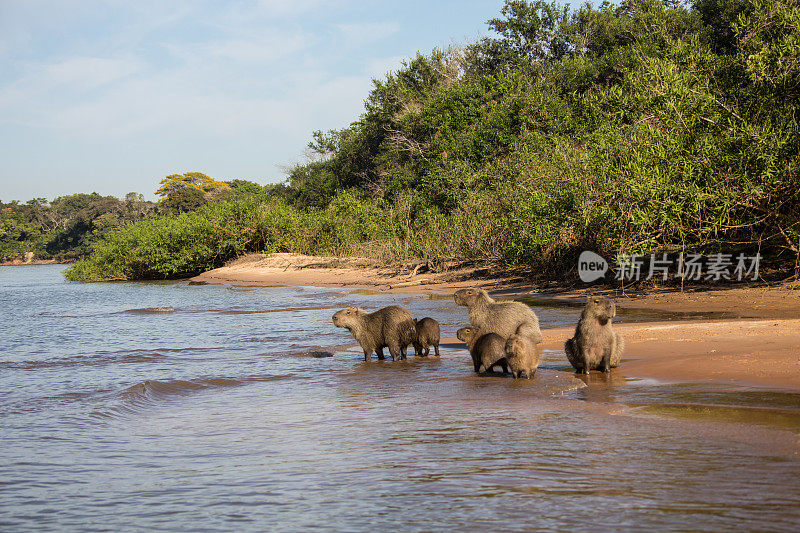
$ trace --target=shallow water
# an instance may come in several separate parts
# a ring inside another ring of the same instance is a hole
[[[442,346],[442,357],[366,363],[346,331],[332,327],[331,316],[336,309],[354,305],[372,309],[395,303],[409,308],[415,317],[436,317],[448,337],[466,321],[466,313],[449,300],[315,288],[197,286],[186,282],[83,284],[64,282],[59,265],[0,268],[0,304],[3,308],[0,403],[0,529],[9,530],[335,530],[456,530],[721,529],[796,530],[800,519],[800,395],[699,384],[668,384],[596,374],[582,380],[569,372],[562,352],[548,351],[534,381],[474,375],[468,355],[459,344]],[[544,326],[575,324],[580,308],[536,307]]]

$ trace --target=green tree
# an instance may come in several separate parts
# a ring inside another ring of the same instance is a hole
[[[509,53],[515,58],[530,65],[544,61],[560,59],[570,49],[565,35],[560,28],[568,19],[569,7],[541,1],[530,2],[523,0],[506,0],[501,10],[502,18],[495,18],[488,21],[489,28],[501,35],[500,49]]]
[[[769,85],[788,96],[797,97],[800,93],[800,3],[792,0],[751,0],[750,10],[740,10],[733,28],[739,39],[739,49],[743,64],[752,81]]]
[[[206,195],[203,191],[193,187],[183,187],[174,190],[165,198],[161,202],[161,208],[166,212],[175,214],[193,211],[208,203]]]

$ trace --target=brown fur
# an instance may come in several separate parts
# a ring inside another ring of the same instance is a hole
[[[505,349],[505,353],[507,362],[512,375],[515,379],[524,375],[528,379],[533,378],[541,358],[542,349],[535,344],[526,336],[514,334],[506,340]]]
[[[434,346],[435,356],[440,356],[439,350],[440,336],[440,327],[438,322],[434,318],[426,317],[419,320],[414,319],[415,329],[415,334],[412,343],[414,347],[416,356],[428,356],[430,352],[430,346]]]
[[[576,328],[574,337],[565,342],[565,351],[568,359],[577,372],[588,374],[590,370],[600,370],[607,373],[610,369],[618,366],[624,349],[624,340],[621,335],[612,329],[612,320],[615,315],[615,305],[609,298],[598,296],[589,296]]]
[[[392,305],[371,313],[369,313],[357,308],[350,308],[337,311],[332,318],[334,325],[348,329],[364,350],[365,361],[369,361],[373,351],[377,353],[378,359],[384,359],[383,348],[387,346],[393,361],[406,357],[406,349],[413,339],[414,333],[414,324],[411,314],[404,308]]]
[[[500,336],[495,333],[490,333],[484,334],[480,329],[473,327],[462,327],[457,332],[457,338],[466,343],[472,358],[475,372],[479,372],[482,365],[486,371],[492,370],[494,366],[499,365],[504,373],[508,372],[504,349],[505,342]]]
[[[478,288],[459,289],[454,295],[454,300],[456,304],[468,307],[469,317],[471,325],[478,328],[485,333],[496,333],[505,340],[515,333],[529,337],[534,344],[541,342],[542,338],[538,318],[532,309],[527,305],[521,302],[511,301],[498,302],[491,298],[485,290]]]

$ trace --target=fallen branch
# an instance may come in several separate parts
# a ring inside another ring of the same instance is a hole
[[[431,280],[427,278],[423,278],[423,279],[405,282],[397,283],[398,284],[389,285],[389,289],[392,289],[413,286],[427,284],[431,283]]]

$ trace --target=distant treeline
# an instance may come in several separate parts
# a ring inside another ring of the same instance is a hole
[[[5,261],[20,259],[27,253],[33,253],[36,259],[72,260],[88,253],[90,244],[115,228],[131,223],[155,212],[157,206],[152,202],[144,201],[142,195],[130,192],[123,200],[110,196],[102,196],[96,193],[88,194],[81,193],[59,197],[48,203],[45,198],[32,199],[23,204],[15,201],[8,203],[0,202],[0,260]]]
[[[162,187],[156,192],[163,197],[159,202],[145,201],[143,195],[134,192],[128,193],[122,200],[112,196],[102,196],[97,193],[80,193],[58,197],[49,203],[46,198],[36,198],[23,203],[16,201],[6,203],[0,202],[0,261],[10,261],[23,258],[27,253],[32,253],[35,259],[53,259],[59,261],[70,261],[88,256],[92,244],[104,238],[111,232],[147,218],[175,216],[183,212],[194,211],[209,203],[229,200],[246,196],[264,195],[269,188],[249,181],[235,180],[228,182],[217,182],[200,173],[188,173],[183,175],[172,175],[162,180]]]
[[[692,3],[664,0],[631,1],[572,9],[552,3],[506,0],[499,17],[487,22],[494,35],[461,48],[453,47],[408,59],[400,69],[375,82],[362,115],[347,128],[313,134],[310,162],[293,167],[285,184],[270,187],[262,194],[219,201],[175,215],[163,214],[109,233],[68,274],[75,279],[123,279],[172,277],[193,274],[247,251],[283,251],[366,255],[392,260],[420,257],[480,258],[552,272],[573,268],[579,251],[591,249],[611,259],[621,254],[685,251],[701,253],[761,252],[766,266],[797,273],[800,245],[800,4],[791,0],[698,0]]]

